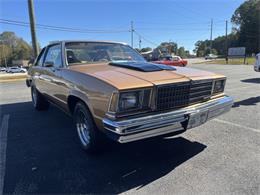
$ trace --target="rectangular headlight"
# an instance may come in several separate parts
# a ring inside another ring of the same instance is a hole
[[[121,111],[125,111],[130,110],[137,109],[141,107],[141,101],[140,101],[142,97],[141,91],[135,91],[133,92],[129,92],[121,93],[119,97],[119,101],[118,110]]]
[[[134,90],[123,92],[121,92],[117,94],[113,94],[111,99],[110,102],[110,108],[109,110],[110,112],[119,113],[131,112],[145,110],[149,108],[150,98],[151,93],[151,89],[146,89],[142,90]]]
[[[225,83],[226,79],[221,79],[219,80],[215,80],[213,84],[213,95],[216,94],[225,92],[224,91]]]
[[[125,92],[120,93],[119,97],[118,108],[118,112],[135,111],[146,109],[149,107],[150,97],[151,90],[150,89],[146,89],[144,90],[140,90]]]

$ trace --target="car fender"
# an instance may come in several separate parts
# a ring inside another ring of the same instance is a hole
[[[81,100],[86,104],[89,109],[89,110],[94,117],[94,111],[89,99],[89,98],[86,93],[85,93],[82,91],[74,89],[71,89],[69,92],[67,99],[71,96],[77,97],[77,98]]]

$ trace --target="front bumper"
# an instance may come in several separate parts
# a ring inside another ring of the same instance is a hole
[[[233,99],[227,95],[223,97],[192,106],[165,113],[155,114],[147,116],[130,119],[115,121],[106,118],[102,120],[105,129],[105,133],[111,138],[121,143],[125,143],[156,136],[171,133],[188,129],[193,128],[202,124],[209,120],[222,114],[229,111],[233,104]]]

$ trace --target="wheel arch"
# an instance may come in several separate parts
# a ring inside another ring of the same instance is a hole
[[[68,109],[69,109],[70,114],[73,114],[74,109],[78,101],[79,101],[83,102],[88,109],[92,116],[93,116],[93,108],[90,103],[88,98],[87,95],[84,94],[80,92],[76,91],[71,91],[67,98]]]

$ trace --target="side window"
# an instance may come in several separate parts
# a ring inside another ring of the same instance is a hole
[[[53,45],[48,48],[44,63],[53,63],[53,66],[58,68],[62,66],[61,53],[61,46],[59,45]]]
[[[44,57],[44,54],[45,48],[43,48],[40,53],[35,64],[35,66],[42,66],[43,61]]]

